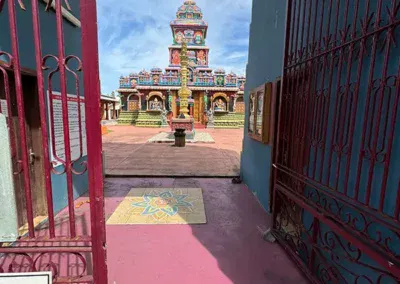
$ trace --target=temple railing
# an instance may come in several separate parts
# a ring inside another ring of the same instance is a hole
[[[129,83],[120,83],[120,88],[131,88],[131,84]]]
[[[145,80],[141,78],[133,77],[128,78],[128,77],[121,78],[119,85],[120,89],[129,88],[127,89],[134,88],[136,85],[141,86],[180,86],[181,82],[180,78],[168,75],[160,76],[159,80],[156,84],[152,78]],[[207,87],[239,87],[240,82],[232,83],[234,82],[229,82],[222,84],[217,84],[215,81],[215,77],[194,77],[195,82],[188,82],[188,86]]]
[[[228,87],[237,87],[237,84],[235,83],[226,83],[225,86]]]
[[[153,81],[151,80],[139,80],[138,83],[140,85],[153,85]]]
[[[175,81],[169,82],[159,82],[159,84],[157,85],[164,86],[179,86],[181,85],[181,81],[179,81],[181,80],[177,81],[173,82]]]
[[[209,86],[211,87],[215,85],[215,83],[213,82],[194,82],[193,85],[196,86]]]

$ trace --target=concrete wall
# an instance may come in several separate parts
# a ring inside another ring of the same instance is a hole
[[[21,67],[36,71],[34,41],[33,37],[32,18],[31,1],[23,1],[27,11],[22,11],[16,1],[17,22]],[[52,8],[49,12],[45,11],[45,3],[41,0],[39,6],[43,56],[49,54],[57,55],[57,45],[56,22],[55,12]],[[64,20],[64,29],[65,51],[65,55],[75,55],[81,58],[81,29],[67,20]],[[54,210],[57,212],[67,206],[67,194],[66,179],[65,174],[60,176],[52,175],[52,179],[54,202]],[[0,14],[0,50],[11,53],[11,45],[8,12],[8,5],[6,0],[3,10]],[[79,196],[86,192],[88,188],[87,174],[80,176],[74,176],[74,191],[75,197]],[[67,90],[69,94],[76,94],[75,80],[72,74],[67,73]],[[76,18],[80,19],[79,1],[70,1],[72,13]],[[57,73],[52,80],[52,85],[53,91],[60,92],[59,76]],[[48,63],[50,69],[45,72],[45,86],[48,84],[47,75],[55,66],[54,60],[49,60]],[[83,75],[78,73],[80,82],[80,94],[83,95]],[[75,61],[69,64],[70,69],[76,69],[77,65]],[[5,60],[5,58],[0,57],[0,60]],[[77,164],[82,162],[78,160]],[[55,170],[61,171],[59,168]],[[83,160],[87,159],[84,156]]]
[[[285,24],[286,4],[286,0],[253,0],[252,21],[250,28],[250,34],[249,57],[246,75],[247,79],[245,90],[245,100],[246,106],[248,106],[249,96],[249,91],[268,81],[273,81],[279,76],[281,76],[283,63]],[[251,139],[247,136],[248,126],[248,107],[246,110],[245,131],[241,161],[241,175],[243,180],[247,185],[257,196],[264,208],[268,210],[270,191],[271,147]]]

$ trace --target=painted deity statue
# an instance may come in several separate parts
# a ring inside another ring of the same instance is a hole
[[[206,65],[206,59],[205,52],[202,50],[200,50],[197,54],[197,64],[200,65]]]
[[[179,44],[181,44],[183,40],[184,36],[182,32],[178,32],[175,37],[175,41]]]
[[[167,125],[167,116],[168,112],[164,107],[161,114],[161,124],[163,125]]]
[[[217,80],[217,85],[219,86],[223,86],[224,84],[224,78],[222,76],[218,76],[216,80]]]
[[[159,102],[157,98],[157,97],[152,101],[150,103],[150,110],[162,110],[161,105],[162,107],[162,102]]]
[[[195,37],[195,43],[197,44],[201,44],[202,42],[202,33],[200,32],[196,32]]]
[[[195,66],[196,64],[196,55],[195,51],[189,51],[187,52],[189,59],[189,66]]]
[[[174,50],[172,54],[172,64],[177,65],[181,64],[180,63],[180,54],[178,50]]]
[[[153,82],[154,84],[158,84],[159,82],[159,76],[158,75],[154,75],[153,78]]]
[[[211,108],[207,111],[207,115],[209,123],[213,123],[214,121],[214,112]]]
[[[226,104],[221,100],[223,99],[220,99],[214,103],[214,110],[217,111],[225,111],[226,109]]]

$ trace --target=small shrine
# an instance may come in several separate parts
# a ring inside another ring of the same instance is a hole
[[[146,97],[147,105],[147,111],[156,112],[162,112],[165,107],[165,96],[160,92],[152,92]]]
[[[179,118],[182,108],[188,109],[187,118],[193,118],[195,128],[205,128],[209,123],[211,110],[215,128],[234,128],[243,127],[245,108],[243,96],[246,78],[232,72],[228,73],[222,69],[213,70],[209,65],[210,48],[206,44],[208,24],[203,18],[202,10],[197,6],[196,1],[185,1],[178,9],[175,20],[170,23],[172,34],[172,44],[168,47],[169,53],[169,65],[166,69],[153,68],[149,71],[143,70],[138,73],[133,72],[127,76],[121,76],[118,90],[122,100],[122,108],[119,120],[120,124],[132,124],[145,127],[160,127],[162,123],[164,110],[168,112],[169,122],[171,122],[171,118]],[[184,77],[187,81],[185,86],[191,93],[188,99],[183,102],[180,93]],[[187,61],[186,76],[182,77],[182,55]]]

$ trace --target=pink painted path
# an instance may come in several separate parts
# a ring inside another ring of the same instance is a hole
[[[110,284],[151,284],[155,283],[170,284],[223,284],[227,283],[244,284],[270,283],[275,284],[301,284],[307,282],[279,245],[263,241],[259,228],[264,230],[270,226],[271,220],[245,185],[233,185],[230,179],[197,179],[186,178],[182,179],[162,178],[115,178],[105,180],[105,211],[107,220],[133,187],[142,188],[202,188],[207,220],[207,224],[199,225],[107,225],[108,272]],[[50,258],[57,263],[59,275],[63,277],[91,273],[91,263],[90,256],[83,254],[88,260],[88,272],[83,273],[84,267],[82,263],[75,255],[55,254],[43,257],[37,265],[46,265]],[[75,209],[78,235],[90,235],[90,223],[89,204],[85,203]],[[56,232],[58,236],[69,234],[68,223],[68,210],[64,209],[56,218]],[[36,231],[39,238],[48,235],[47,225],[43,224]],[[0,267],[6,267],[15,259],[11,258],[0,260]],[[82,197],[75,201],[76,206],[89,198]],[[79,242],[66,244],[60,243],[57,245],[85,245]],[[21,265],[19,272],[24,269]]]
[[[299,284],[307,282],[278,244],[271,244],[264,241],[257,227],[265,228],[269,226],[270,220],[267,215],[244,185],[232,185],[230,179],[108,179],[105,186],[106,202],[106,217],[109,217],[132,187],[164,188],[169,187],[202,187],[208,224],[202,225],[117,225],[107,226],[107,236],[109,283],[123,284],[136,283],[200,283],[215,284],[234,283],[242,284],[275,283],[294,283]]]

